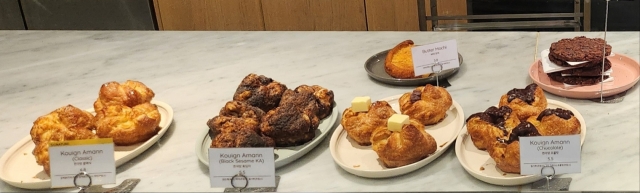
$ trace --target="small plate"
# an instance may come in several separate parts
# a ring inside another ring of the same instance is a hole
[[[612,65],[612,69],[613,71],[611,75],[614,78],[612,82],[607,82],[602,84],[603,96],[604,97],[612,96],[623,92],[634,86],[640,79],[640,64],[635,60],[623,54],[616,53],[608,57]],[[540,60],[538,60],[532,64],[529,70],[529,75],[532,80],[544,90],[550,93],[560,96],[579,99],[592,99],[600,97],[601,84],[586,86],[579,86],[565,89],[564,84],[550,79],[541,67]]]
[[[51,184],[50,177],[44,171],[42,166],[38,165],[32,152],[35,147],[30,135],[25,137],[9,149],[0,159],[0,166],[2,169],[0,172],[0,179],[13,186],[26,189],[51,189]],[[160,101],[150,101],[157,106],[161,116],[159,126],[161,129],[156,135],[145,142],[129,146],[115,146],[114,153],[116,167],[121,165],[141,154],[157,141],[165,134],[172,122],[173,118],[173,109],[167,104]],[[86,110],[95,114],[94,109]]]
[[[467,132],[466,123],[456,142],[455,152],[459,161],[465,170],[474,177],[487,183],[506,186],[512,186],[532,183],[544,178],[544,177],[537,175],[522,175],[502,172],[495,166],[495,162],[489,155],[487,151],[479,150],[476,148]],[[581,139],[581,145],[583,144],[586,137],[586,123],[582,115],[574,108],[562,102],[553,100],[547,99],[548,104],[546,108],[562,108],[571,111],[581,124],[581,131],[580,135]]]
[[[390,50],[386,50],[381,52],[370,57],[365,63],[365,69],[370,77],[376,80],[387,84],[403,86],[423,86],[428,83],[437,81],[435,72],[428,77],[424,78],[400,79],[394,78],[387,74],[384,68],[385,59],[387,55]],[[450,77],[456,73],[460,67],[456,68],[444,70],[438,74],[438,79],[442,80],[442,79]],[[460,66],[462,66],[463,60],[462,55],[458,53],[459,60]]]
[[[275,155],[275,169],[284,166],[296,160],[301,157],[307,153],[319,144],[327,135],[332,129],[337,119],[340,115],[337,109],[337,105],[334,104],[331,115],[321,120],[317,130],[314,138],[310,141],[302,145],[291,147],[276,147],[274,151]],[[212,142],[212,140],[208,134],[209,129],[208,129],[200,135],[196,144],[196,153],[198,158],[201,162],[207,166],[209,166],[209,162],[208,151]]]
[[[436,152],[430,155],[426,158],[412,164],[395,168],[387,168],[378,160],[378,156],[376,152],[372,150],[371,146],[361,146],[347,136],[347,133],[340,124],[333,134],[330,143],[330,152],[335,162],[346,171],[355,175],[368,178],[386,178],[406,174],[421,168],[439,157],[451,145],[458,135],[464,123],[464,112],[457,102],[453,99],[453,104],[447,112],[446,118],[441,122],[435,125],[425,127],[426,131],[435,139],[438,146]],[[403,95],[397,95],[380,100],[389,103],[396,112],[400,112],[398,99]]]

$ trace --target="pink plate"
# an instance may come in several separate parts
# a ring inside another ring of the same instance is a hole
[[[615,55],[608,57],[612,64],[613,71],[611,75],[614,79],[613,81],[604,83],[602,87],[603,93],[603,97],[611,96],[628,90],[636,84],[640,78],[640,64],[635,60],[623,54],[615,53]],[[600,93],[601,85],[599,84],[588,86],[579,86],[571,88],[565,88],[564,84],[550,79],[543,71],[540,60],[538,60],[532,64],[529,70],[530,78],[544,90],[553,94],[570,98],[583,99],[591,99],[600,97]]]

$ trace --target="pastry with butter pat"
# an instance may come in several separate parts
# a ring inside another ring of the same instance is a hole
[[[400,132],[402,129],[403,125],[407,125],[410,124],[410,119],[408,115],[397,114],[394,114],[388,119],[387,124],[387,128],[391,131]]]
[[[396,113],[390,105],[385,101],[377,101],[367,106],[369,107],[367,111],[357,111],[353,109],[362,108],[357,105],[347,108],[343,113],[341,121],[341,124],[345,131],[347,131],[347,135],[357,143],[362,146],[367,146],[371,145],[371,133],[376,129],[381,127],[386,129],[387,120]],[[364,100],[365,104],[367,100]],[[363,102],[361,101],[357,103]]]
[[[434,153],[437,149],[437,142],[430,134],[425,131],[424,125],[415,119],[410,119],[404,115],[396,115],[398,114],[392,116],[387,127],[382,127],[375,130],[372,134],[371,138],[372,148],[377,154],[380,159],[386,168],[393,168],[408,165],[419,161]],[[400,130],[396,131],[391,130],[401,124]],[[406,119],[409,124],[404,124]]]

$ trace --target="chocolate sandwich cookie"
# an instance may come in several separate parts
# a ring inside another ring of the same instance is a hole
[[[556,72],[552,73],[546,74],[554,81],[560,82],[571,85],[576,85],[585,86],[594,85],[599,83],[609,78],[609,76],[604,76],[602,80],[600,76],[563,76],[562,77],[561,72]]]
[[[549,51],[552,56],[559,60],[566,61],[592,61],[590,62],[602,61],[603,53],[603,45],[605,49],[606,56],[610,55],[611,51],[611,46],[607,44],[603,39],[599,38],[588,38],[584,36],[579,36],[571,39],[562,39],[558,41],[551,44]]]
[[[575,65],[571,65],[565,61],[559,59],[554,56],[550,53],[548,56],[550,61],[559,66],[568,67],[576,67],[574,66],[583,67],[591,67],[600,66],[600,65],[602,62],[602,60],[594,61],[589,61],[581,64]]]
[[[573,76],[601,76],[603,71],[602,66],[603,65],[594,65],[596,66],[587,67],[577,68],[561,71],[561,74],[569,74]],[[605,59],[604,67],[604,71],[607,71],[612,68],[611,63],[608,59]]]

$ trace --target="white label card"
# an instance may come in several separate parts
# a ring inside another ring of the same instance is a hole
[[[116,184],[114,148],[113,142],[111,138],[102,138],[100,139],[78,140],[58,142],[50,142],[49,150],[51,182],[52,188],[70,187],[74,187],[74,179],[78,186],[84,186],[89,184],[89,178],[85,176],[79,176],[75,179],[76,175],[85,172],[90,176],[92,185]]]
[[[416,46],[412,48],[412,56],[415,75],[416,76],[424,75],[425,74],[443,71],[449,69],[460,67],[458,55],[457,44],[455,39],[451,40],[425,45],[420,46]]]
[[[542,175],[543,167],[545,170],[544,175],[552,175],[554,170],[556,174],[581,173],[581,148],[580,135],[567,135],[563,136],[547,136],[525,137],[519,137],[520,145],[520,157],[521,175]]]
[[[209,166],[211,187],[216,187],[233,188],[232,183],[232,177],[233,179],[233,184],[236,188],[245,187],[276,187],[274,152],[274,148],[209,148]]]

